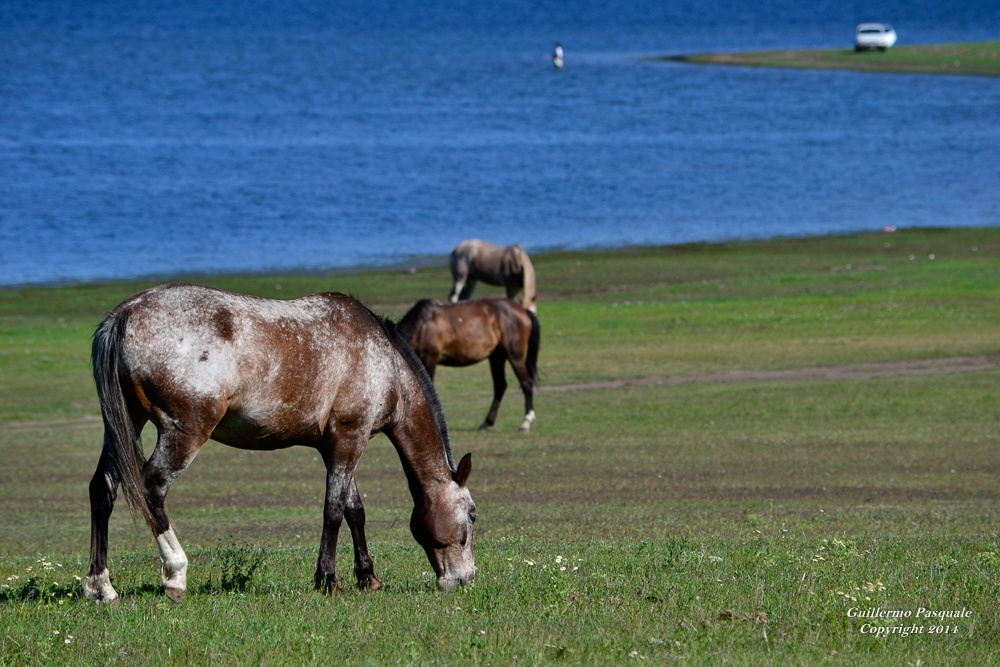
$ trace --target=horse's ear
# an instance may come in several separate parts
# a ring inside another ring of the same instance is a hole
[[[471,453],[467,453],[461,460],[454,478],[456,483],[460,486],[465,486],[467,480],[472,469],[471,458]]]

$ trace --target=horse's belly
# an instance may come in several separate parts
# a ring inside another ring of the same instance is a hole
[[[309,445],[319,440],[322,435],[322,427],[313,420],[263,420],[239,412],[228,412],[216,426],[211,435],[212,439],[233,447],[252,450],[270,450],[284,448],[296,445]]]
[[[447,366],[468,366],[488,358],[501,341],[489,331],[468,327],[462,331],[459,337],[445,345],[442,351],[442,358],[439,364]]]
[[[454,367],[462,367],[472,365],[481,361],[486,357],[484,356],[475,356],[457,355],[445,354],[439,362],[439,365]]]

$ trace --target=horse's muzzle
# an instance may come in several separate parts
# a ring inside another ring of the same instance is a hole
[[[439,577],[437,579],[437,585],[440,590],[451,590],[464,585],[473,583],[476,575],[476,570],[474,566],[470,573],[464,576],[449,577],[445,576]]]

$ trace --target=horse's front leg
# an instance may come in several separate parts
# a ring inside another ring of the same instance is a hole
[[[470,299],[477,282],[477,280],[470,277],[465,281],[465,285],[461,287],[457,299],[462,301]],[[455,302],[454,298],[451,302]]]
[[[465,279],[456,278],[451,291],[449,295],[448,301],[451,303],[456,303],[459,299],[461,293],[465,286]]]
[[[507,298],[515,302],[520,294],[523,301],[523,278],[519,275],[512,276],[506,276],[504,280],[504,285]],[[528,307],[526,303],[524,307]]]
[[[328,594],[345,592],[344,587],[337,581],[335,573],[335,561],[339,531],[352,493],[354,469],[365,444],[362,440],[357,445],[342,440],[320,449],[327,467],[327,477],[323,519],[323,529],[314,580],[316,590]],[[349,526],[358,518],[352,510]]]
[[[365,511],[357,488],[356,481],[352,478],[350,493],[345,510],[345,517],[352,535],[355,559],[355,574],[359,589],[375,591],[381,589],[381,582],[374,576],[372,560],[368,551],[365,533]]]

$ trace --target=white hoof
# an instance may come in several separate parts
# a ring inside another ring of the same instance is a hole
[[[162,565],[161,570],[162,581],[165,588],[172,599],[183,598],[183,593],[186,589],[186,572],[188,564],[187,558],[176,537],[171,527],[164,533],[158,536],[156,540],[160,553]]]
[[[526,415],[524,420],[518,429],[522,432],[526,432],[530,431],[531,425],[535,422],[536,418],[534,410],[532,410]]]
[[[110,582],[109,570],[105,569],[102,572],[96,575],[86,577],[83,587],[86,598],[101,603],[111,603],[117,601],[119,597],[116,591]]]

